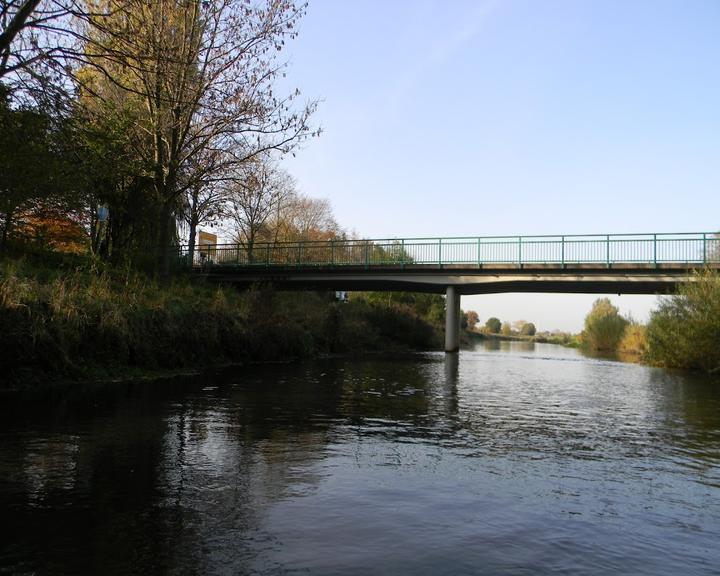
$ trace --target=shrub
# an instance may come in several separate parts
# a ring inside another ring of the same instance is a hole
[[[646,349],[646,328],[641,324],[630,322],[626,327],[617,349],[621,353],[639,356],[644,356]]]
[[[522,327],[520,331],[520,334],[524,336],[534,336],[536,333],[536,328],[534,324],[530,322],[529,323],[525,323]]]
[[[667,297],[661,301],[658,309],[652,312],[647,329],[647,357],[650,361],[665,366],[713,372],[720,371],[720,277],[717,273],[708,270],[697,274],[688,282],[679,287],[678,295]]]
[[[502,325],[501,321],[497,317],[492,317],[487,320],[485,324],[485,328],[488,332],[496,334],[500,332]]]
[[[591,350],[608,352],[615,351],[629,322],[619,314],[618,308],[612,304],[608,298],[600,298],[594,303],[590,313],[586,316],[582,336],[583,346]]]

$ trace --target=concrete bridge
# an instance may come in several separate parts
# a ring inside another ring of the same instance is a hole
[[[181,246],[180,261],[208,279],[242,285],[269,283],[281,289],[302,290],[383,291],[410,291],[446,294],[446,352],[458,350],[460,295],[512,292],[639,294],[663,294],[673,292],[679,282],[687,281],[694,271],[707,267],[720,268],[720,236],[713,233],[683,233],[676,234],[585,235],[514,237],[430,238],[363,240],[338,239],[323,241],[203,245],[191,254]]]

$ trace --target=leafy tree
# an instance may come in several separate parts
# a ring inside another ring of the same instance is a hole
[[[522,326],[520,330],[520,334],[526,336],[534,336],[536,333],[536,328],[534,324],[530,322],[525,322]]]
[[[617,307],[613,305],[608,298],[600,298],[595,301],[590,313],[586,316],[582,336],[583,345],[591,350],[602,351],[615,351],[627,325],[629,324],[628,320],[621,316]]]
[[[501,334],[505,336],[508,336],[512,334],[512,328],[509,322],[504,322],[501,327]]]
[[[479,321],[479,317],[476,311],[471,310],[464,313],[465,327],[472,332]]]
[[[652,361],[666,366],[705,371],[714,373],[720,371],[720,293],[720,277],[717,272],[707,270],[696,274],[691,280],[680,287],[677,295],[668,297],[662,300],[657,310],[652,312],[646,331],[647,347],[647,357]]]
[[[501,321],[495,317],[491,317],[486,321],[485,325],[485,329],[490,333],[496,334],[500,332],[502,325]]]
[[[0,100],[0,249],[4,249],[11,235],[30,213],[52,197],[60,192],[60,181],[59,159],[55,149],[52,122],[48,116],[36,110],[24,109],[10,109],[6,101]]]

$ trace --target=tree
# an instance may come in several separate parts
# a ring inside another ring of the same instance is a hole
[[[660,302],[658,309],[652,312],[646,331],[647,347],[647,356],[651,361],[665,366],[697,370],[714,373],[720,372],[720,305],[720,277],[717,272],[709,271],[697,273],[689,282],[682,284],[676,295],[665,298]]]
[[[476,311],[471,310],[466,312],[465,312],[464,316],[465,320],[466,328],[472,332],[475,328],[475,327],[479,321],[479,317]]]
[[[211,176],[214,170],[206,167],[216,162],[222,157],[222,153],[215,151],[206,151],[191,162],[190,174],[194,173],[200,169],[194,166],[195,162],[205,163],[208,177],[204,179],[196,179],[186,191],[181,214],[183,222],[187,225],[188,251],[189,262],[193,262],[197,231],[200,225],[212,225],[220,223],[222,219],[230,215],[230,204],[231,196],[228,184],[222,176]]]
[[[53,143],[54,137],[50,119],[45,115],[37,111],[25,109],[12,110],[0,98],[0,250],[4,249],[17,224],[42,202],[58,192],[59,177],[58,160]]]
[[[486,330],[490,333],[496,334],[500,332],[502,325],[501,321],[495,317],[491,317],[486,321],[485,326]]]
[[[508,336],[512,334],[512,330],[511,326],[509,322],[504,322],[502,325],[501,330],[501,334],[505,336]]]
[[[74,13],[78,16],[85,14],[80,5],[72,0],[0,0],[0,80],[7,80],[11,76],[16,80],[40,77],[38,65],[53,63],[56,71],[62,71],[63,66],[72,52],[71,47],[73,36],[71,21]]]
[[[228,213],[234,223],[235,228],[234,233],[235,240],[246,249],[248,262],[253,262],[253,247],[263,229],[277,208],[291,193],[292,181],[286,173],[280,170],[268,159],[255,159],[239,169],[228,193]]]
[[[520,332],[521,335],[528,336],[534,336],[536,333],[536,328],[534,324],[530,322],[525,322],[522,326]]]
[[[285,66],[275,59],[286,40],[296,37],[296,23],[304,12],[305,5],[296,6],[291,0],[264,0],[252,4],[226,0],[212,0],[181,2],[174,0],[97,0],[101,12],[91,18],[90,41],[87,46],[93,66],[90,74],[77,76],[85,93],[99,95],[117,109],[127,100],[137,103],[131,137],[150,175],[158,209],[158,239],[156,251],[160,270],[167,273],[176,218],[182,210],[184,193],[189,190],[199,190],[204,182],[255,157],[271,150],[287,153],[301,140],[311,134],[307,121],[317,105],[313,101],[295,109],[298,91],[279,97],[273,93],[273,82]],[[223,151],[222,162],[199,162],[198,158],[209,151]]]
[[[600,351],[615,351],[625,329],[629,322],[619,314],[619,309],[611,303],[608,298],[600,298],[595,301],[590,313],[586,316],[582,336],[583,345],[590,349]]]
[[[292,193],[285,198],[284,202],[278,205],[277,215],[275,226],[277,240],[303,241],[320,240],[327,240],[339,236],[340,228],[333,215],[331,205],[327,199],[312,198],[302,194]]]

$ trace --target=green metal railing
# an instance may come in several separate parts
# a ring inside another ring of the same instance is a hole
[[[649,234],[488,237],[428,238],[309,241],[297,242],[255,243],[252,248],[239,244],[223,244],[207,245],[196,248],[191,259],[186,245],[179,248],[180,262],[187,266],[198,267],[222,266],[245,267],[335,267],[350,266],[366,268],[377,267],[393,267],[404,268],[411,265],[442,267],[453,265],[480,267],[491,265],[511,265],[519,268],[536,265],[556,265],[560,267],[591,264],[610,267],[616,264],[643,264],[651,266],[666,264],[707,264],[720,262],[720,235],[713,233],[653,233]]]

